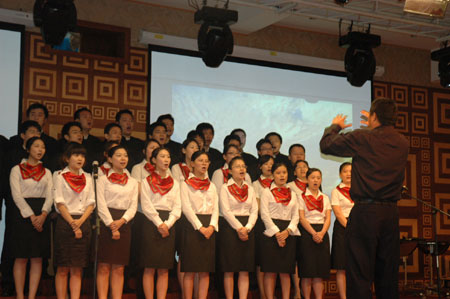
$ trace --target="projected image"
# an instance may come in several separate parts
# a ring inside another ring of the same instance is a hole
[[[318,167],[323,171],[324,181],[324,189],[329,191],[336,186],[337,182],[328,178],[336,177],[335,171],[338,165],[331,165],[335,163],[340,164],[342,160],[336,162],[322,159],[320,154],[319,143],[324,128],[328,126],[333,118],[338,113],[348,114],[351,123],[352,104],[313,99],[297,98],[275,95],[194,86],[175,84],[172,88],[172,113],[176,120],[174,138],[181,140],[189,130],[194,129],[199,122],[208,121],[214,126],[216,133],[212,146],[222,151],[223,147],[222,142],[226,135],[235,128],[243,128],[247,133],[247,144],[244,150],[256,155],[256,142],[267,133],[274,131],[282,135],[283,139],[282,153],[288,154],[288,149],[291,144],[300,143],[305,146],[307,159],[312,167]]]

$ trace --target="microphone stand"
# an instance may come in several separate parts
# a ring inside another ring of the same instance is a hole
[[[423,205],[430,207],[432,209],[432,213],[434,225],[433,228],[434,240],[435,244],[434,255],[436,256],[437,284],[437,292],[438,298],[441,298],[440,279],[440,270],[439,261],[438,248],[439,246],[437,236],[437,218],[436,216],[438,212],[449,217],[450,217],[450,214],[444,211],[433,205],[428,203],[423,200],[413,196],[408,193],[407,194],[408,190],[406,187],[402,187],[402,194],[407,196],[410,198],[415,200],[419,202]],[[432,250],[430,250],[430,254],[434,254]]]
[[[97,191],[98,168],[98,163],[95,163],[96,161],[93,164],[93,181],[94,185],[95,201],[95,227],[94,225],[95,233],[95,243],[94,250],[95,256],[94,263],[93,276],[94,280],[93,285],[93,297],[91,298],[96,298],[96,285],[97,275],[98,253],[98,239],[100,232],[100,220],[98,212]]]

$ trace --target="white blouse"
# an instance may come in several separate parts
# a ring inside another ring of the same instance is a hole
[[[27,218],[35,214],[24,198],[45,198],[41,211],[48,214],[51,210],[53,199],[52,190],[53,188],[52,173],[45,167],[45,173],[39,182],[31,178],[25,179],[22,178],[19,164],[12,168],[10,175],[10,184],[12,197],[23,218]],[[27,162],[27,159],[23,159],[20,164]]]
[[[105,162],[100,166],[106,167],[104,168],[110,169],[108,173],[108,175],[112,173],[112,167],[110,163],[106,162]],[[98,176],[100,177],[105,175],[105,173],[101,167],[99,167]],[[124,172],[127,173],[128,177],[130,177],[131,176],[130,172],[126,169],[124,169]]]
[[[138,164],[134,165],[131,172],[131,176],[137,180],[139,182],[140,182],[145,179],[149,174],[149,173],[144,167],[148,161],[145,159]],[[168,173],[169,171],[169,175],[172,175],[172,173],[169,168]]]
[[[252,183],[255,191],[256,197],[260,199],[262,194],[263,190],[266,189],[259,181],[260,180],[256,180]],[[261,175],[260,178],[263,179],[265,178]]]
[[[172,174],[172,177],[180,183],[184,181],[185,179],[185,178],[181,169],[178,163],[173,165],[171,170]],[[184,162],[182,163],[185,165],[187,165]]]
[[[66,207],[70,215],[83,215],[87,207],[91,205],[95,205],[95,195],[91,175],[86,173],[81,168],[78,175],[84,174],[86,179],[86,185],[83,190],[79,193],[75,192],[69,185],[62,175],[62,174],[70,171],[68,167],[67,167],[62,170],[55,172],[53,176],[53,182],[54,202],[57,212],[60,213],[57,207],[58,204],[64,204]]]
[[[170,191],[164,195],[157,193],[153,193],[146,178],[141,181],[141,190],[140,201],[142,209],[144,215],[158,227],[163,223],[164,223],[168,226],[169,230],[181,216],[181,208],[180,189],[179,184],[175,179],[173,185]],[[166,221],[162,221],[157,210],[170,211],[169,217]]]
[[[224,183],[224,178],[223,173],[221,168],[217,169],[213,172],[213,173],[211,181],[213,182],[219,195],[221,188]],[[250,185],[252,184],[251,178],[247,172],[245,175],[245,182],[247,182],[249,186]],[[223,167],[225,170],[228,169],[228,165],[226,162],[225,165]]]
[[[331,210],[330,200],[329,199],[327,195],[323,193],[319,190],[317,197],[321,195],[323,196],[323,208],[322,212],[317,211],[319,210],[314,210],[310,211],[308,210],[304,201],[303,197],[299,197],[299,210],[303,210],[305,213],[305,217],[307,221],[311,224],[324,224],[326,216],[327,210]],[[312,194],[308,187],[305,192],[305,195],[312,195]]]
[[[287,186],[293,191],[294,191],[298,199],[299,198],[302,196],[303,192],[301,189],[299,189],[295,183],[295,181],[290,181],[292,182],[287,183]]]
[[[272,219],[285,220],[290,221],[288,228],[290,231],[290,235],[294,235],[299,236],[300,232],[298,229],[299,216],[298,209],[297,198],[294,192],[291,189],[291,199],[288,205],[285,205],[281,203],[277,203],[271,191],[273,189],[278,188],[273,182],[271,186],[272,187],[263,189],[262,195],[260,201],[260,208],[261,218],[265,224],[265,228],[264,234],[269,237],[271,237],[281,230],[275,225]]]
[[[241,202],[236,199],[229,191],[228,187],[236,183],[231,177],[227,184],[223,184],[221,188],[219,201],[220,211],[224,218],[229,223],[232,228],[236,230],[242,228],[243,226],[239,220],[237,220],[235,216],[249,216],[248,221],[245,227],[248,231],[252,230],[256,222],[258,215],[258,205],[253,187],[244,181],[243,184],[248,186],[248,196],[246,202]]]
[[[218,197],[216,189],[214,184],[210,183],[208,190],[204,191],[196,190],[183,181],[180,188],[181,190],[181,197],[182,209],[183,213],[194,228],[196,230],[200,229],[203,225],[196,215],[196,214],[205,215],[211,215],[210,225],[214,226],[215,230],[218,231],[218,224],[219,210]],[[194,176],[191,172],[189,178]]]
[[[110,213],[108,208],[110,208],[127,211],[122,216],[127,223],[134,218],[137,209],[138,199],[138,183],[134,178],[129,176],[127,184],[123,185],[110,182],[107,176],[105,175],[99,178],[97,184],[97,192],[98,214],[105,225],[108,226],[114,221]],[[112,168],[109,172],[108,176],[115,172]]]
[[[353,208],[354,204],[348,199],[336,188],[335,187],[332,191],[331,196],[331,205],[334,206],[340,206],[342,212],[344,216],[344,217],[348,218],[352,208]],[[341,188],[345,187],[345,184],[341,183],[340,183],[339,187]]]

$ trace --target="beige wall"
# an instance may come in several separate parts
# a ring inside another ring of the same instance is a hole
[[[75,0],[79,19],[89,21],[126,27],[131,28],[131,46],[145,47],[137,42],[139,30],[143,29],[148,31],[191,38],[197,38],[198,26],[193,23],[193,12],[145,4],[139,1],[123,0]],[[344,60],[345,50],[338,47],[338,36],[303,31],[278,26],[271,26],[249,35],[235,34],[235,43],[238,45],[279,51],[319,57]],[[384,76],[375,78],[378,81],[382,81],[424,86],[430,86],[439,87],[438,83],[430,84],[430,55],[429,51],[388,45],[383,45],[374,50],[378,65],[383,65],[385,69]],[[1,0],[0,7],[17,10],[32,11],[34,0]]]

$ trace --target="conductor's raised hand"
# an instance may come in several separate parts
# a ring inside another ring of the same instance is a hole
[[[339,114],[333,119],[332,124],[336,124],[340,126],[342,130],[343,129],[353,126],[351,125],[353,124],[347,124],[345,123],[347,116],[342,114]]]

